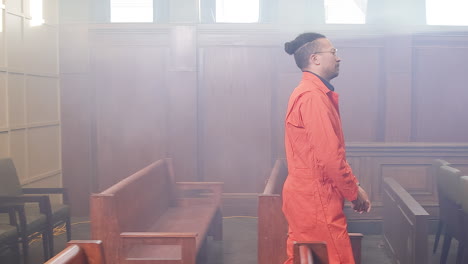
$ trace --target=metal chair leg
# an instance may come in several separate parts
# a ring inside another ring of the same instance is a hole
[[[67,241],[70,241],[71,239],[71,219],[69,216],[66,221],[66,229]]]
[[[435,254],[437,250],[438,246],[438,245],[440,238],[444,225],[442,221],[443,220],[439,220],[439,221],[436,234],[435,239],[433,250],[433,254]]]

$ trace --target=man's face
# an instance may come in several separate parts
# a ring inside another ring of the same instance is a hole
[[[325,38],[316,40],[320,43],[319,50],[315,54],[317,60],[320,64],[321,71],[324,76],[321,77],[330,80],[338,76],[339,72],[339,64],[341,60],[337,55],[336,52],[337,51],[329,40]]]

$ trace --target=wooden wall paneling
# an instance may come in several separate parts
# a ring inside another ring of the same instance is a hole
[[[192,26],[187,26],[179,25],[171,28],[170,35],[171,40],[170,49],[170,57],[168,63],[168,78],[167,83],[169,91],[169,126],[170,150],[169,155],[173,160],[175,176],[177,181],[195,181],[204,180],[198,173],[198,108],[197,103],[198,95],[196,27]]]
[[[382,181],[383,177],[389,177],[393,178],[408,190],[411,194],[431,215],[431,217],[437,217],[438,213],[438,207],[436,188],[436,182],[430,170],[432,159],[441,158],[451,162],[460,168],[468,167],[468,146],[463,143],[353,143],[348,143],[347,148],[348,158],[359,180],[370,196],[373,206],[372,214],[359,215],[354,213],[347,206],[345,212],[348,218],[352,221],[368,220],[372,219],[377,220],[381,219],[382,213]],[[359,171],[355,170],[355,164],[359,164]]]
[[[413,141],[426,142],[468,142],[468,123],[462,121],[467,119],[465,114],[468,110],[468,104],[466,104],[468,96],[468,90],[463,88],[463,84],[468,83],[468,76],[464,68],[459,66],[463,64],[468,58],[468,36],[464,33],[455,32],[448,34],[430,34],[415,36],[414,74],[413,117]]]
[[[255,47],[224,46],[220,47],[203,47],[202,74],[201,98],[199,98],[200,114],[202,115],[200,135],[201,163],[203,176],[206,181],[225,181],[224,191],[228,193],[246,192],[257,192],[263,187],[265,178],[271,166],[271,95],[273,86],[274,68],[271,49],[264,47]]]
[[[336,91],[340,96],[340,113],[343,125],[345,136],[347,142],[374,142],[380,140],[379,130],[382,120],[379,118],[383,109],[380,103],[380,96],[383,96],[381,89],[381,68],[375,65],[382,65],[382,51],[381,47],[375,46],[371,47],[353,44],[346,46],[341,46],[339,41],[335,41],[334,45],[338,48],[338,55],[341,59],[339,76],[331,82],[335,87]]]
[[[130,28],[114,27],[92,29],[92,70],[95,89],[96,119],[96,148],[97,178],[98,188],[101,190],[113,184],[155,160],[165,157],[168,153],[168,92],[166,80],[168,46],[168,31],[163,28],[154,28],[130,24]]]
[[[61,20],[59,36],[60,50],[59,62],[60,72],[62,136],[62,151],[63,185],[67,188],[73,216],[87,216],[89,212],[89,196],[91,192],[97,192],[97,186],[94,182],[96,179],[93,146],[93,121],[95,117],[94,90],[90,75],[90,45],[88,25],[81,23],[69,23],[70,20],[74,21],[70,16],[72,8],[75,16],[80,17],[79,6],[68,3],[61,3]]]
[[[93,189],[93,179],[95,178],[92,157],[92,121],[95,114],[93,111],[94,107],[91,97],[94,95],[89,78],[85,73],[77,73],[75,74],[62,74],[60,82],[61,90],[61,106],[62,128],[62,155],[63,177],[64,186],[68,189],[69,198],[72,211],[72,215],[81,216],[87,216],[89,213],[89,196]]]
[[[391,35],[385,37],[384,62],[381,69],[385,72],[384,76],[385,80],[384,120],[384,136],[383,138],[385,142],[406,142],[410,141],[411,133],[411,120],[412,84],[412,79],[413,75],[412,68],[412,35],[402,33],[401,35]]]

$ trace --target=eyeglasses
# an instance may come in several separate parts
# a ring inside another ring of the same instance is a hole
[[[334,48],[330,51],[323,51],[315,52],[315,54],[322,53],[330,53],[335,56],[336,56],[338,50],[335,48]]]

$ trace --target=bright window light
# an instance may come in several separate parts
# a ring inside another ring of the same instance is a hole
[[[216,22],[221,23],[257,23],[259,20],[259,0],[216,0]]]
[[[0,32],[3,32],[3,16],[5,8],[5,5],[2,3],[0,3]]]
[[[426,17],[428,25],[445,25],[460,26],[464,26],[468,25],[468,0],[426,0]]]
[[[111,0],[111,22],[153,22],[153,0]]]
[[[44,23],[43,14],[43,0],[30,0],[30,12],[31,18],[30,25],[33,26],[38,26],[43,24]]]
[[[367,6],[367,0],[324,0],[325,10],[325,19],[327,24],[365,24],[365,17]]]

